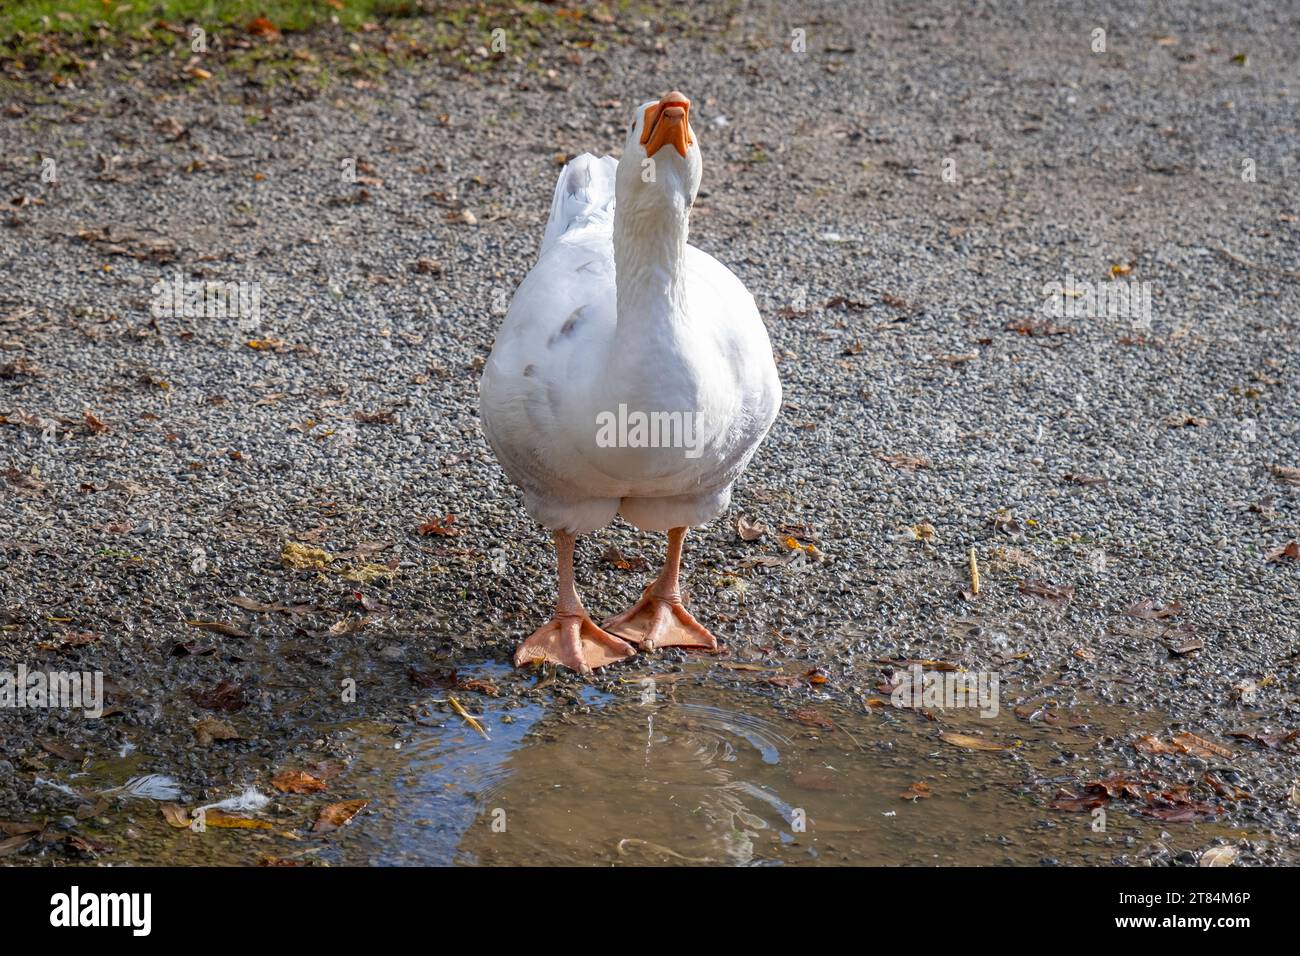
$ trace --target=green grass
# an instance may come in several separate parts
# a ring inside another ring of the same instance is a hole
[[[139,32],[141,28],[158,20],[184,26],[197,25],[207,29],[237,27],[241,32],[253,18],[265,17],[281,30],[301,31],[336,17],[342,26],[353,28],[365,22],[396,15],[414,15],[420,11],[417,3],[398,0],[339,0],[338,8],[323,0],[7,0],[0,15],[0,42],[11,40],[18,34],[55,33],[90,41],[107,38],[99,31],[118,36]]]
[[[246,75],[265,87],[287,82],[327,86],[334,75],[378,75],[410,59],[437,56],[473,73],[500,66],[501,57],[476,57],[474,50],[487,46],[492,28],[503,26],[509,29],[510,53],[531,59],[534,50],[570,44],[599,51],[601,44],[596,21],[609,24],[612,11],[627,13],[625,0],[593,6],[531,0],[0,0],[0,88],[8,82],[62,82],[65,76],[87,73],[103,53],[107,61],[178,62],[188,56],[193,26],[207,30],[211,52],[202,61],[205,71]],[[249,24],[260,17],[268,21],[285,36],[282,44],[248,33]]]

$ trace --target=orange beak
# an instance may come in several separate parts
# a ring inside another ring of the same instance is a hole
[[[684,159],[689,146],[693,143],[688,120],[690,102],[681,92],[673,91],[665,95],[660,102],[646,109],[640,142],[645,147],[646,155],[653,157],[664,145],[672,145]]]

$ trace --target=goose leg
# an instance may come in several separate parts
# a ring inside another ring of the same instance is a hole
[[[683,605],[679,585],[679,569],[686,528],[674,528],[668,532],[668,552],[661,574],[646,590],[640,600],[628,610],[603,622],[604,629],[646,650],[674,646],[711,651],[718,651],[718,640],[690,614]]]
[[[538,629],[518,646],[514,655],[515,667],[544,662],[561,665],[582,673],[589,673],[594,669],[635,655],[636,649],[624,641],[600,629],[587,614],[576,591],[573,560],[575,545],[575,536],[564,532],[555,532],[558,567],[558,594],[555,612],[549,622]]]

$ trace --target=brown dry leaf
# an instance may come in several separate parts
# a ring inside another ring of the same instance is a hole
[[[928,799],[933,795],[930,786],[923,782],[914,782],[906,790],[899,794],[900,798],[915,801],[919,799]]]
[[[180,829],[190,829],[191,825],[190,815],[188,810],[174,803],[165,803],[160,805],[162,815],[169,826]]]
[[[339,760],[322,759],[308,761],[304,764],[315,777],[326,783],[344,772],[347,768],[345,763]]]
[[[1175,656],[1185,656],[1205,648],[1204,641],[1190,634],[1188,634],[1165,642],[1167,649]]]
[[[51,754],[69,762],[80,764],[86,758],[86,754],[79,749],[63,741],[49,737],[37,738],[37,743],[45,750]]]
[[[1154,735],[1148,735],[1139,736],[1134,742],[1134,748],[1141,752],[1156,754],[1165,754],[1182,753],[1183,749],[1165,742]]]
[[[307,546],[297,542],[289,541],[284,544],[280,557],[282,565],[287,568],[321,570],[325,570],[333,559],[329,553],[321,549]]]
[[[769,527],[760,521],[751,520],[746,514],[740,513],[737,518],[737,534],[743,541],[752,541],[760,539],[770,531]]]
[[[191,691],[190,696],[198,706],[211,710],[234,711],[241,709],[247,705],[242,688],[228,681],[221,681],[216,687],[206,691]]]
[[[1168,428],[1195,427],[1204,427],[1209,421],[1205,418],[1181,413],[1170,416],[1165,419],[1165,423]]]
[[[1231,731],[1228,735],[1235,738],[1249,740],[1271,750],[1282,750],[1286,752],[1294,752],[1293,748],[1285,746],[1294,742],[1300,735],[1300,730],[1284,731],[1280,730],[1271,732],[1241,731]]]
[[[1143,620],[1150,620],[1161,619],[1177,615],[1182,612],[1183,606],[1176,601],[1167,604],[1153,597],[1146,597],[1130,606],[1124,613],[1128,616]]]
[[[1066,482],[1084,486],[1107,484],[1109,479],[1100,476],[1078,475],[1071,473],[1065,473],[1061,475],[1061,480]]]
[[[46,491],[49,487],[48,483],[37,479],[32,475],[11,467],[0,471],[4,478],[12,484],[15,489],[24,494],[36,494]]]
[[[896,468],[908,470],[914,470],[931,467],[931,463],[927,459],[902,453],[894,454],[888,454],[878,449],[873,454],[880,460]]]
[[[822,728],[831,728],[835,726],[833,721],[811,708],[803,708],[789,712],[787,716],[807,726]]]
[[[448,514],[441,518],[432,518],[418,526],[417,530],[422,535],[435,535],[445,537],[452,537],[460,535],[460,531],[453,526],[456,519],[455,514]]]
[[[1187,753],[1201,757],[1217,757],[1229,759],[1233,756],[1233,751],[1221,745],[1188,732],[1182,732],[1172,737],[1172,742]]]
[[[36,835],[36,833],[20,833],[16,835],[0,841],[0,857],[10,856],[18,852],[27,846]]]
[[[602,552],[601,559],[607,563],[621,570],[628,571],[644,571],[649,570],[649,562],[643,557],[638,556],[630,558],[626,557],[616,545],[611,544]]]
[[[217,740],[236,740],[243,739],[239,733],[230,725],[214,717],[204,717],[198,721],[193,730],[196,746],[207,747]]]
[[[281,37],[281,32],[272,21],[263,16],[259,16],[248,22],[247,31],[250,35],[265,37],[269,39],[277,39]]]
[[[101,434],[108,430],[108,425],[87,408],[83,412],[83,418],[85,423],[91,432],[95,434]]]
[[[913,539],[926,543],[931,543],[937,540],[937,532],[933,525],[927,522],[921,522],[906,529],[906,531]]]
[[[330,832],[349,823],[358,812],[368,805],[369,800],[357,799],[328,805],[322,808],[313,828],[313,832],[318,833]]]
[[[456,688],[461,690],[478,693],[488,696],[499,696],[500,692],[499,688],[489,680],[477,678],[457,679]]]
[[[59,635],[56,642],[48,642],[37,645],[43,649],[50,650],[65,650],[89,645],[97,642],[102,638],[98,633],[87,631],[80,632],[65,632]]]
[[[1287,484],[1300,486],[1300,468],[1287,466],[1274,465],[1269,468],[1273,475],[1283,482]]]
[[[276,789],[286,793],[303,794],[321,792],[327,789],[323,782],[310,774],[300,770],[283,770],[276,774],[271,783]]]
[[[1285,558],[1300,561],[1300,542],[1293,540],[1287,544],[1271,552],[1266,558],[1266,563],[1271,563]]]
[[[367,424],[397,424],[398,421],[393,410],[385,409],[381,409],[371,412],[359,409],[353,412],[353,417],[358,423]]]
[[[1005,751],[1013,749],[1012,745],[1001,744],[976,736],[954,732],[946,731],[939,734],[940,739],[952,745],[979,751]]]
[[[1038,579],[1024,580],[1019,585],[1020,592],[1034,596],[1055,606],[1063,606],[1067,604],[1075,597],[1076,588],[1072,586],[1062,586]]]
[[[1234,784],[1226,783],[1207,771],[1203,777],[1205,782],[1212,787],[1219,796],[1231,801],[1252,800],[1253,798],[1247,790]]]

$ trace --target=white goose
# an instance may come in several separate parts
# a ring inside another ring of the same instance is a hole
[[[558,559],[558,599],[552,619],[520,644],[514,656],[516,666],[545,660],[583,672],[632,656],[636,648],[677,646],[717,650],[717,639],[683,607],[677,579],[685,531],[719,516],[729,504],[732,487],[776,417],[782,394],[768,337],[752,297],[737,277],[712,257],[687,243],[689,213],[700,184],[702,166],[685,96],[674,91],[637,109],[620,161],[583,154],[568,164],[559,177],[539,258],[515,293],[480,381],[480,408],[485,434],[506,474],[523,490],[527,512],[554,533]],[[574,585],[574,536],[604,527],[618,514],[644,531],[668,531],[668,553],[662,571],[635,606],[598,626],[587,616]]]

